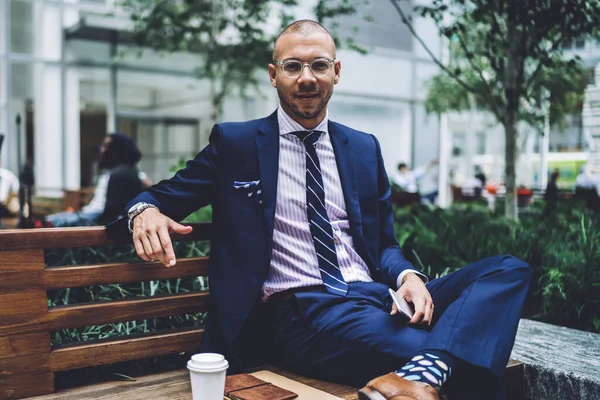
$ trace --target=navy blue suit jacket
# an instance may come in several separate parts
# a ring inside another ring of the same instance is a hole
[[[224,123],[215,125],[211,133],[209,145],[172,178],[161,182],[139,195],[128,204],[127,208],[140,201],[156,205],[162,213],[175,220],[180,220],[201,207],[212,204],[213,216],[209,276],[212,305],[204,343],[204,350],[230,354],[243,325],[260,296],[262,286],[266,278],[271,259],[278,172],[279,143],[280,137],[276,111],[268,117],[241,123]],[[397,278],[402,271],[414,268],[404,257],[395,237],[390,197],[391,192],[378,141],[373,136],[330,121],[328,127],[337,162],[353,239],[356,250],[368,266],[374,280],[384,282],[395,289]],[[251,181],[260,180],[262,187],[262,204],[242,191],[234,189],[234,181]]]

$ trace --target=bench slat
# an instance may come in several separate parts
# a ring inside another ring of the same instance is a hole
[[[136,320],[207,311],[208,292],[196,292],[168,296],[150,297],[139,299],[104,302],[70,306],[61,306],[49,309],[47,316],[51,331],[65,328],[71,328],[125,321]]]
[[[54,390],[54,377],[51,372],[37,371],[38,372],[20,374],[19,376],[10,375],[0,377],[0,399],[12,399],[17,400],[37,395],[41,393],[52,393]]]
[[[131,243],[131,236],[123,232],[119,232],[121,235],[114,234],[110,236],[104,226],[92,227],[54,228],[0,230],[0,251],[28,250],[33,249],[68,248],[95,246],[118,244],[127,244]],[[209,240],[210,236],[211,227],[210,223],[196,223],[188,225],[193,226],[193,232],[187,235],[181,235],[175,234],[171,235],[173,241]]]
[[[47,313],[38,319],[10,320],[18,316],[0,317],[0,336],[38,332],[49,332],[67,328],[81,327],[109,323],[160,317],[190,313],[206,312],[209,292],[195,292],[175,295],[105,302],[90,303],[81,305],[65,306],[60,306],[49,309]]]
[[[34,334],[0,337],[0,359],[17,357],[25,355],[43,353],[49,353],[50,351],[51,345],[48,333],[38,333]]]
[[[171,331],[167,333],[131,338],[71,346],[52,351],[50,355],[49,367],[53,372],[64,370],[80,368],[133,360],[177,353],[186,351],[191,352],[199,349],[204,335],[204,328],[188,331]]]
[[[44,252],[41,248],[32,250],[14,251],[8,251],[0,253],[0,295],[7,293],[22,291],[28,291],[40,289],[45,265]]]
[[[122,263],[78,266],[56,267],[46,268],[43,280],[43,285],[46,290],[99,285],[115,283],[143,282],[153,280],[169,279],[200,276],[205,276],[208,272],[208,257],[196,257],[185,259],[179,259],[175,267],[168,267],[156,262]]]

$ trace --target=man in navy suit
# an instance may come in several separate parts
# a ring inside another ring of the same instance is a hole
[[[209,145],[171,179],[158,183],[127,205],[136,251],[143,260],[157,260],[172,268],[176,262],[169,233],[189,234],[191,228],[176,223],[198,208],[213,204],[213,227],[209,273],[212,303],[203,350],[223,353],[235,364],[239,360],[246,361],[255,349],[246,343],[266,338],[275,362],[302,374],[364,387],[359,393],[361,399],[439,399],[442,390],[454,399],[503,399],[502,375],[512,349],[520,313],[532,276],[529,265],[511,256],[497,256],[480,261],[442,278],[429,280],[405,259],[394,235],[389,183],[376,137],[328,120],[327,104],[342,72],[331,35],[319,24],[307,20],[294,22],[279,35],[268,70],[272,85],[279,92],[280,108],[268,117],[248,122],[215,124]],[[389,287],[414,307],[414,316],[406,319],[398,312],[388,292]]]

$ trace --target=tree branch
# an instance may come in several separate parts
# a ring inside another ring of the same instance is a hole
[[[395,0],[390,0],[390,1],[400,16],[402,21],[407,27],[411,33],[417,40],[428,54],[433,61],[444,71],[454,79],[469,92],[476,94],[476,89],[469,85],[456,74],[443,64],[433,53],[416,32],[414,28],[404,13]]]
[[[524,83],[524,92],[527,93],[530,87],[541,72],[543,65],[543,60],[540,59],[534,71],[528,80]],[[555,52],[563,41],[562,35],[558,34],[556,38],[553,42],[550,52]]]
[[[457,36],[461,47],[468,61],[471,66],[477,73],[484,84],[489,97],[488,101],[495,116],[500,120],[502,119],[500,111],[497,104],[491,87],[488,81],[484,77],[482,69],[477,66],[474,61],[472,56],[469,51],[466,43],[464,39],[458,31],[456,36]],[[475,95],[480,96],[485,100],[485,96],[478,93],[474,93]]]
[[[488,1],[474,0],[474,3],[479,7],[490,7],[490,3],[493,8],[490,13],[490,22],[494,31],[495,29],[499,37],[506,37],[506,31],[502,29],[501,25],[497,17],[502,14],[502,7],[497,0],[491,2]],[[492,67],[498,76],[501,72],[504,73],[504,71],[501,71],[501,67],[496,58],[492,54],[490,50],[491,47],[485,47],[482,50],[484,55],[489,59]]]

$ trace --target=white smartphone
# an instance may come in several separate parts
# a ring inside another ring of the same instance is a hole
[[[412,319],[414,312],[412,308],[408,302],[403,298],[398,295],[394,290],[390,288],[389,291],[390,295],[395,303],[398,310],[398,311],[402,313],[410,319]]]

